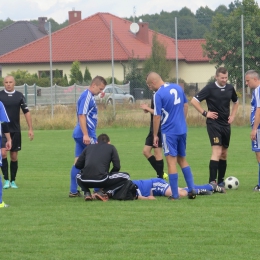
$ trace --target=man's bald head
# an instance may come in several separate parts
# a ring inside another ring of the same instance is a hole
[[[152,90],[155,91],[157,91],[164,83],[161,77],[158,73],[154,72],[150,72],[147,76],[146,82],[148,87]]]

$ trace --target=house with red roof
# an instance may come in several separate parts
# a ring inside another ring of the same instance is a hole
[[[51,48],[49,35],[45,36],[41,38],[0,56],[0,63],[3,77],[12,71],[23,70],[40,75],[43,71],[48,74],[50,70],[50,48],[52,59],[52,68],[54,72],[57,68],[63,75],[66,74],[69,78],[71,66],[74,61],[80,61],[83,74],[86,66],[87,66],[92,77],[99,75],[106,77],[111,77],[112,73],[112,54],[113,52],[114,76],[119,80],[123,80],[125,76],[125,70],[129,60],[133,57],[138,58],[139,62],[139,68],[142,69],[143,63],[151,54],[153,36],[156,32],[149,29],[149,24],[145,22],[140,22],[133,26],[130,21],[118,17],[109,13],[98,13],[81,20],[81,12],[77,11],[69,11],[69,25],[66,27],[51,34]],[[178,40],[178,52],[176,56],[176,50],[175,39],[159,33],[157,33],[158,40],[163,43],[167,50],[167,59],[171,62],[172,66],[170,77],[176,77],[176,57],[178,57],[178,68],[179,78],[183,79],[187,82],[207,82],[211,76],[215,75],[215,66],[209,63],[209,59],[203,55],[202,45],[206,41],[202,39],[184,40]]]

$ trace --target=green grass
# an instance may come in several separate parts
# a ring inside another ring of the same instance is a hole
[[[1,222],[1,233],[0,237],[1,251],[1,259],[38,259],[112,259],[225,259],[258,259],[259,253],[258,248],[260,232],[258,217],[260,211],[258,206],[260,195],[251,190],[257,183],[257,173],[258,169],[255,156],[251,149],[249,134],[249,127],[233,127],[228,163],[227,176],[234,175],[240,180],[240,188],[235,191],[231,190],[224,194],[215,194],[211,196],[201,196],[194,200],[182,199],[178,201],[169,201],[165,198],[158,198],[154,201],[109,201],[105,203],[98,201],[86,202],[81,198],[68,198],[70,175],[70,169],[73,162],[74,152],[74,144],[71,130],[41,131],[35,131],[35,140],[30,142],[27,137],[27,133],[23,132],[23,148],[19,155],[19,168],[17,178],[18,189],[3,190],[4,201],[12,206],[0,210]],[[155,173],[142,154],[142,150],[148,128],[111,128],[107,129],[98,129],[98,133],[108,133],[112,142],[117,147],[121,160],[122,170],[130,173],[133,179],[137,179],[154,177]],[[211,152],[210,146],[205,128],[189,128],[187,151],[187,159],[192,168],[196,184],[204,184],[208,179],[208,164]],[[179,183],[184,186],[183,174],[180,174]]]

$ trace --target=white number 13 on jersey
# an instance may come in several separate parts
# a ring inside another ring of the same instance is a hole
[[[174,105],[179,104],[181,101],[179,96],[178,98],[178,93],[176,89],[171,89],[170,92],[170,94],[174,94]]]

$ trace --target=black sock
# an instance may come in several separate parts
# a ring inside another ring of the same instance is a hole
[[[213,181],[217,182],[216,181],[218,169],[219,161],[210,160],[209,167],[209,183]]]
[[[148,160],[151,165],[154,169],[156,172],[156,160],[154,155],[153,155],[149,157]]]
[[[163,160],[160,160],[156,161],[156,166],[157,178],[163,178],[164,170],[164,162]]]
[[[18,168],[18,161],[11,161],[10,164],[11,181],[11,182],[14,181],[15,181]]]
[[[5,180],[9,180],[8,173],[8,162],[7,158],[3,159],[2,160],[2,164],[1,169]]]
[[[227,166],[227,161],[225,160],[219,160],[218,171],[218,183],[224,182],[225,175]]]

